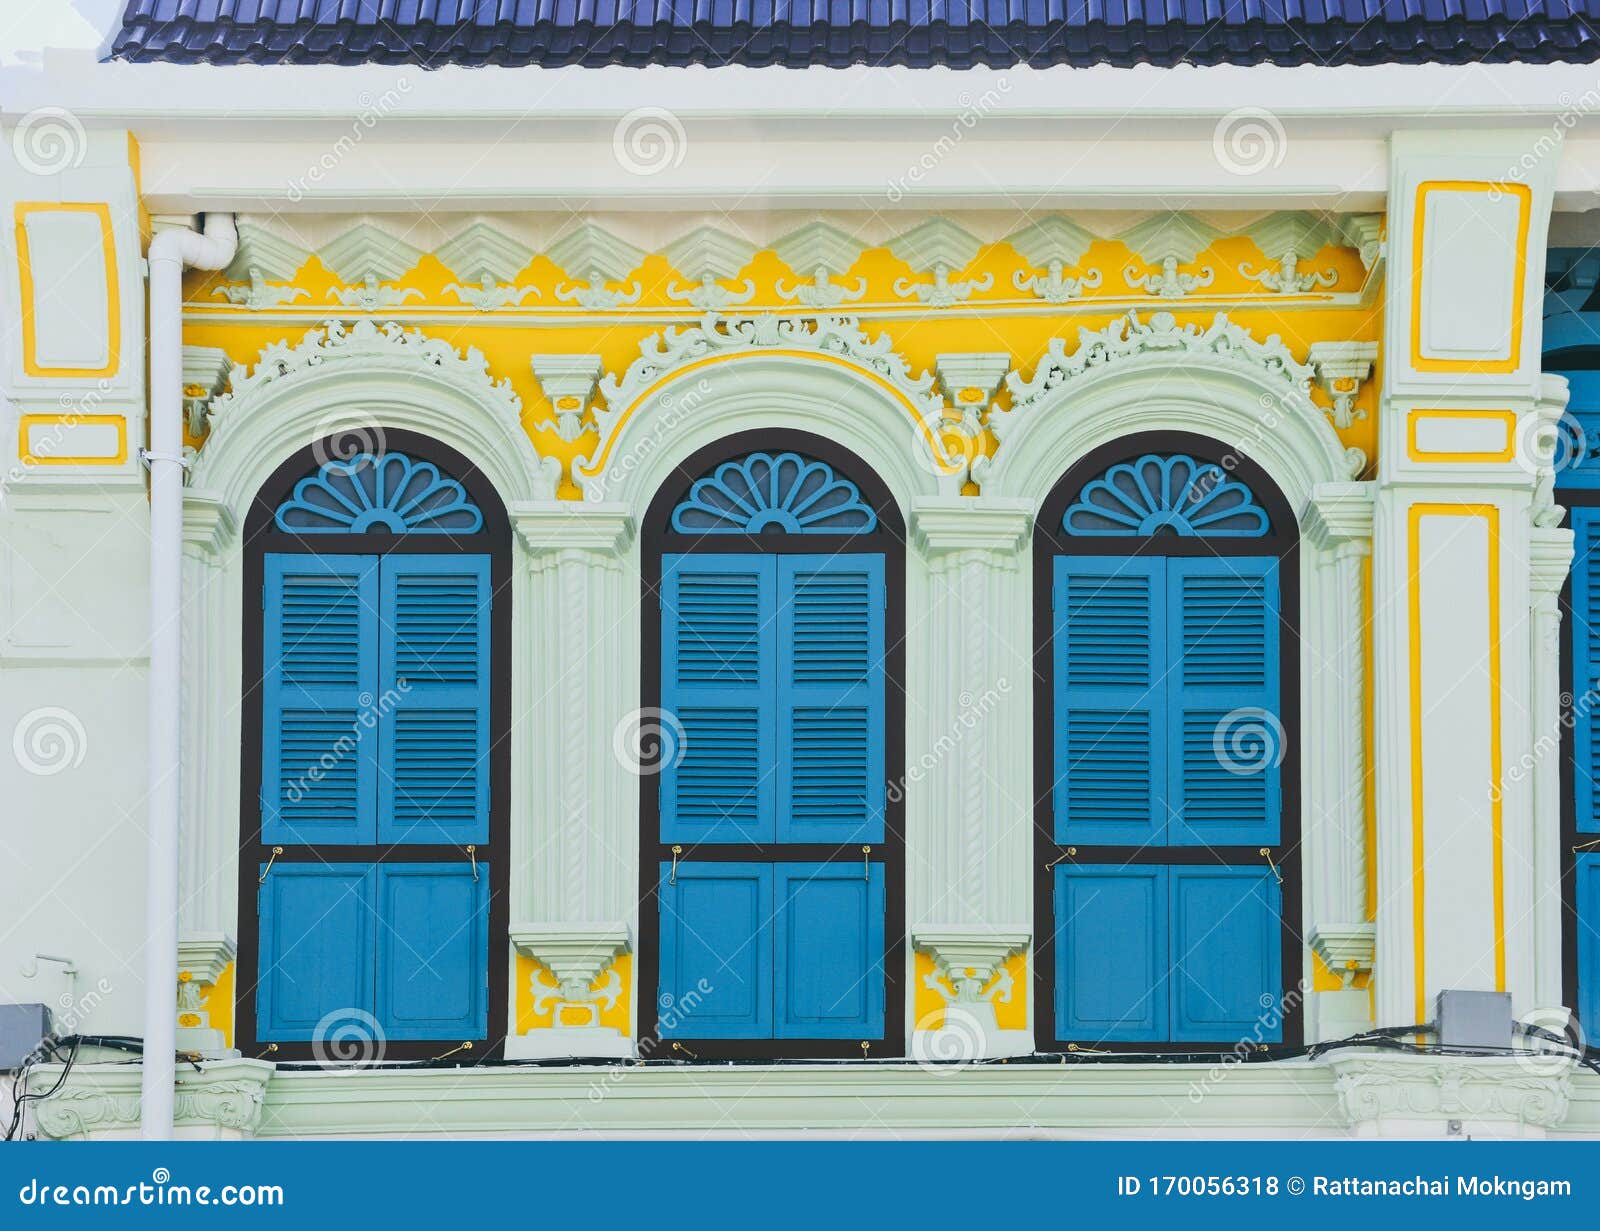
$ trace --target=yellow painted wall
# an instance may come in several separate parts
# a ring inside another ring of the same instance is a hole
[[[328,297],[343,283],[312,256],[292,282],[310,296],[277,311],[231,310],[211,293],[223,283],[219,274],[191,274],[185,290],[192,314],[202,303],[228,313],[229,321],[187,321],[183,337],[187,344],[219,347],[237,362],[253,365],[263,348],[274,342],[297,341],[308,326],[283,322],[284,315],[405,320],[416,309],[449,308],[452,320],[429,322],[425,331],[460,348],[475,347],[485,355],[494,378],[508,378],[524,404],[524,424],[540,453],[561,458],[565,464],[595,448],[592,431],[570,444],[557,437],[554,411],[533,379],[527,356],[538,352],[600,355],[607,372],[620,373],[638,354],[639,344],[662,326],[638,318],[668,314],[687,324],[698,314],[666,297],[668,287],[692,281],[658,254],[648,257],[630,277],[644,288],[639,304],[606,314],[561,307],[554,290],[574,279],[541,254],[514,278],[517,285],[538,288],[513,325],[487,325],[492,316],[467,310],[446,286],[463,280],[433,255],[426,255],[402,280],[384,285],[422,293],[400,307],[367,314],[339,306]],[[1030,374],[1053,337],[1076,338],[1079,328],[1099,329],[1128,311],[1173,311],[1181,323],[1211,324],[1216,309],[1184,310],[1184,301],[1158,299],[1129,292],[1121,272],[1131,264],[1144,267],[1120,241],[1099,241],[1090,248],[1081,266],[1103,270],[1102,284],[1065,312],[1040,303],[1021,314],[1011,274],[1028,265],[1006,242],[987,245],[960,278],[994,277],[994,287],[974,294],[958,311],[932,309],[913,303],[868,310],[862,326],[871,334],[886,333],[914,371],[932,370],[939,352],[1009,351],[1019,371]],[[1215,269],[1216,281],[1202,292],[1207,301],[1236,295],[1249,300],[1228,311],[1229,318],[1262,339],[1276,333],[1302,361],[1312,341],[1379,339],[1382,305],[1288,310],[1235,270],[1240,263],[1272,265],[1246,237],[1219,239],[1196,263]],[[893,301],[895,280],[918,277],[910,267],[882,248],[867,250],[841,282],[866,278],[868,305]],[[793,283],[796,276],[773,252],[763,251],[739,275],[756,283],[756,297],[733,312],[797,311],[776,295],[777,282]],[[1376,457],[1377,373],[1363,385],[1356,406],[1369,414],[1341,434],[1344,441]],[[1366,275],[1354,250],[1329,247],[1300,268],[1336,269],[1340,293],[1356,292]],[[1011,304],[988,315],[970,313],[985,302]],[[577,314],[590,323],[567,324]],[[1091,310],[1103,300],[1104,313]],[[1313,399],[1327,403],[1319,389]]]
[[[209,1016],[210,1026],[223,1032],[226,1046],[231,1048],[234,1044],[235,1030],[235,985],[236,963],[229,963],[220,974],[216,983],[203,989],[201,997],[201,1007]]]

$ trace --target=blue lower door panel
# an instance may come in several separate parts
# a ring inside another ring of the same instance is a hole
[[[840,863],[783,863],[776,866],[777,888],[775,1034],[781,1038],[830,1038],[879,1039],[883,1038],[885,994],[884,943],[885,884],[882,864]]]
[[[1282,1007],[1280,889],[1270,868],[1189,866],[1171,868],[1172,959],[1172,1038],[1174,1042],[1268,1043],[1282,1040]]]
[[[1168,870],[1164,867],[1093,865],[1061,866],[1055,869],[1056,1034],[1059,1039],[1084,1042],[1159,1041],[1165,1039],[1168,1028]]]
[[[371,864],[279,863],[261,868],[265,878],[260,887],[260,980],[257,991],[257,1037],[263,1041],[286,1042],[325,1039],[336,1029],[345,1038],[351,1029],[373,1029],[374,998],[374,903],[377,869]]]
[[[773,1034],[773,866],[759,863],[662,863],[660,871],[660,964],[657,1011],[659,1035],[668,1038],[771,1038]]]

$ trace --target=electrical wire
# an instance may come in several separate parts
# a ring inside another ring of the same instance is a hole
[[[58,1092],[65,1083],[72,1070],[82,1044],[75,1035],[71,1041],[71,1048],[62,1071],[54,1085],[41,1095],[25,1091],[27,1075],[32,1066],[24,1064],[19,1071],[13,1088],[14,1096],[13,1116],[4,1137],[5,1142],[13,1141],[23,1121],[25,1105],[30,1101],[43,1101]],[[54,1055],[67,1043],[64,1039],[48,1043],[49,1054]]]

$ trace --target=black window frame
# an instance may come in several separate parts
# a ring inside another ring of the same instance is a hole
[[[662,569],[664,556],[678,554],[881,554],[885,563],[885,780],[892,788],[905,765],[905,531],[900,512],[886,485],[860,457],[824,438],[791,428],[738,432],[700,449],[682,461],[658,490],[648,508],[642,532],[641,706],[647,711],[660,709],[662,690]],[[884,945],[885,1005],[884,1036],[864,1052],[860,1042],[846,1039],[701,1039],[690,1036],[659,1037],[660,931],[659,866],[672,860],[672,844],[660,840],[659,777],[644,775],[640,779],[638,995],[637,1024],[641,1058],[735,1060],[899,1058],[905,1056],[905,881],[903,792],[886,792],[883,841],[868,858],[884,868],[885,898]],[[788,450],[825,463],[854,484],[879,520],[872,531],[837,534],[678,532],[671,528],[671,515],[694,483],[723,463],[757,451],[777,454]],[[861,844],[702,844],[684,847],[680,862],[862,862]]]
[[[1178,431],[1155,431],[1125,435],[1092,450],[1070,465],[1042,503],[1033,531],[1034,709],[1034,975],[1036,1051],[1091,1051],[1210,1056],[1234,1053],[1241,1039],[1194,1042],[1108,1041],[1059,1037],[1056,1025],[1054,867],[1062,861],[1087,864],[1265,866],[1259,846],[1076,846],[1056,842],[1054,807],[1055,693],[1053,584],[1058,556],[1160,557],[1273,556],[1279,561],[1280,669],[1279,719],[1284,728],[1285,754],[1279,768],[1282,803],[1279,842],[1271,851],[1281,882],[1281,1042],[1254,1045],[1262,1056],[1293,1055],[1304,1040],[1304,997],[1310,991],[1304,956],[1302,883],[1299,528],[1294,513],[1273,479],[1240,449],[1208,436]],[[1246,485],[1269,517],[1270,531],[1262,537],[1105,536],[1065,534],[1062,518],[1085,485],[1113,465],[1151,454],[1183,453],[1219,465]]]
[[[363,434],[382,444],[365,452],[400,452],[432,464],[462,485],[482,513],[483,525],[473,533],[354,534],[286,532],[275,523],[276,509],[292,495],[295,484],[329,460],[349,460],[363,449],[340,448],[354,439],[349,434],[330,437],[302,448],[280,465],[259,489],[246,512],[243,535],[240,820],[238,863],[238,951],[236,956],[235,1047],[248,1057],[293,1061],[321,1061],[328,1050],[308,1041],[269,1041],[258,1038],[256,994],[260,969],[259,868],[269,862],[364,862],[388,864],[468,861],[462,847],[450,844],[284,845],[281,854],[261,839],[262,707],[264,620],[264,564],[267,554],[332,555],[487,555],[491,561],[489,839],[476,850],[479,866],[487,865],[491,888],[486,952],[488,1036],[461,1051],[462,1039],[383,1041],[383,1060],[427,1060],[452,1051],[451,1061],[469,1065],[502,1053],[509,1018],[508,983],[502,960],[510,929],[508,916],[512,626],[511,527],[503,502],[488,479],[463,455],[421,432],[380,427]],[[326,1060],[330,1067],[341,1067],[336,1056]]]

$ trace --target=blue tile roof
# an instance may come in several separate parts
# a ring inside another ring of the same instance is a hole
[[[191,63],[293,63],[547,66],[620,64],[1005,66],[1009,65],[1337,64],[1593,61],[1600,57],[1600,0],[130,0],[111,50],[114,59]]]

